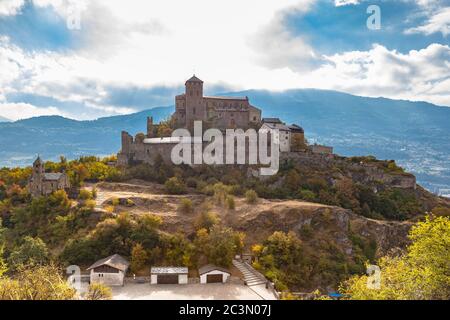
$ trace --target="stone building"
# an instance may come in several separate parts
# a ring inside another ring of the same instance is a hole
[[[194,121],[202,121],[206,123],[211,127],[220,129],[233,128],[237,128],[246,129],[253,125],[258,125],[261,120],[261,110],[251,105],[249,101],[248,97],[231,97],[209,96],[204,96],[203,91],[203,81],[194,76],[185,82],[185,93],[175,96],[175,106],[176,110],[173,116],[174,121],[178,127],[192,128]]]
[[[128,261],[118,254],[113,255],[108,257],[100,260],[96,262],[87,269],[90,273],[90,283],[99,283],[111,286],[124,286],[124,279],[130,264]]]
[[[278,129],[280,133],[280,152],[312,151],[306,143],[303,128],[295,124],[287,125],[277,118],[267,118],[261,119],[261,110],[251,105],[247,97],[231,97],[203,96],[203,81],[194,76],[185,83],[185,93],[175,97],[175,111],[172,117],[172,125],[177,128],[192,129],[193,121],[202,121],[203,130],[210,128],[216,128],[221,130],[225,136],[225,129],[244,129],[253,128],[257,130],[261,128],[272,129]],[[154,164],[156,158],[162,157],[162,160],[169,163],[173,147],[180,142],[179,138],[167,136],[158,137],[158,125],[153,123],[153,118],[148,117],[146,134],[140,132],[134,137],[124,130],[121,134],[122,149],[118,154],[118,165],[122,166],[143,163]],[[202,141],[204,148],[209,142]]]
[[[261,128],[269,130],[278,129],[280,137],[280,152],[284,152],[299,151],[306,150],[306,145],[304,136],[304,132],[303,128],[295,124],[287,125],[278,118],[263,118]]]
[[[28,188],[30,193],[33,197],[36,197],[48,195],[58,190],[66,190],[70,188],[70,184],[69,179],[66,173],[46,173],[44,168],[44,164],[39,156],[33,163],[33,169],[31,177],[28,184]]]

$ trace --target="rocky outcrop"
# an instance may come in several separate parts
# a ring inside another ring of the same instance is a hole
[[[319,205],[297,201],[285,201],[260,204],[246,214],[240,216],[231,223],[232,228],[246,232],[248,238],[246,242],[253,243],[262,242],[271,234],[276,231],[295,232],[306,242],[312,242],[321,239],[334,242],[347,254],[351,254],[354,244],[351,238],[355,235],[368,240],[375,240],[377,244],[377,256],[381,256],[396,248],[404,248],[408,242],[407,234],[412,224],[408,222],[395,222],[374,220],[353,214],[351,210],[331,206]]]

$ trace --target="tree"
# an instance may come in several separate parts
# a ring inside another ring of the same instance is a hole
[[[63,277],[60,269],[53,265],[36,265],[34,266],[28,266],[19,268],[14,279],[6,278],[0,278],[0,300],[70,300],[77,299],[77,295],[75,289],[72,288]]]
[[[198,253],[204,255],[210,263],[225,267],[230,267],[233,258],[236,254],[241,252],[244,245],[243,241],[245,237],[242,233],[235,232],[231,229],[222,227],[215,225],[208,233],[206,229],[202,229],[198,230],[194,243]]]
[[[100,283],[91,283],[89,286],[88,291],[85,296],[85,300],[111,300],[112,298],[112,289]]]
[[[286,176],[285,181],[286,186],[292,191],[297,190],[298,190],[299,186],[300,186],[301,178],[297,171],[298,170],[293,169],[291,170],[290,170]]]
[[[4,251],[4,245],[2,244],[0,244],[0,279],[2,276],[8,269],[6,262],[3,257]]]
[[[412,244],[408,246],[405,254],[399,257],[384,257],[379,260],[378,264],[381,270],[381,287],[378,291],[367,287],[368,276],[364,275],[351,277],[341,285],[341,291],[346,294],[352,299],[365,300],[432,300],[439,299],[446,300],[450,299],[450,225],[450,217],[427,217],[425,221],[417,223],[411,230],[409,234]]]
[[[42,264],[48,261],[49,255],[47,247],[45,243],[39,238],[33,238],[28,236],[24,238],[23,243],[12,252],[8,260],[11,268],[16,269],[23,265]]]
[[[144,268],[148,259],[148,256],[145,250],[142,245],[138,243],[133,248],[131,254],[131,260],[130,267],[132,272],[136,274]]]

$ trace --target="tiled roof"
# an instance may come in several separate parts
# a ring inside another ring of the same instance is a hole
[[[63,173],[45,173],[44,176],[44,180],[53,181],[57,181],[62,177]]]
[[[304,133],[304,129],[301,127],[295,124],[291,124],[293,125],[288,126],[291,130],[293,132],[297,132]]]
[[[283,122],[278,118],[263,118],[262,121],[264,123],[273,123],[282,124]]]
[[[203,81],[198,78],[194,75],[190,78],[190,79],[185,82],[198,82],[203,83]]]
[[[269,123],[264,123],[263,126],[267,126],[270,129],[277,129],[281,131],[291,131],[291,129],[287,126],[283,124]]]
[[[188,274],[188,268],[186,267],[152,267],[151,270],[151,274]]]
[[[247,97],[242,97],[224,96],[205,96],[202,98],[209,99],[226,100],[234,100],[243,101],[247,101]]]
[[[210,264],[203,266],[200,268],[199,269],[199,274],[201,275],[207,273],[211,271],[217,270],[230,274],[230,273],[227,269]]]
[[[99,260],[89,267],[87,270],[90,270],[98,267],[104,265],[106,265],[122,271],[126,271],[128,269],[129,263],[128,261],[121,256],[117,254],[113,255],[103,259]]]

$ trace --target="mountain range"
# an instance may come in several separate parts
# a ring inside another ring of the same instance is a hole
[[[315,142],[334,146],[336,153],[347,156],[358,155],[373,155],[381,159],[393,159],[408,171],[416,175],[420,184],[432,191],[450,195],[450,108],[438,106],[424,102],[415,102],[382,98],[367,98],[334,91],[310,89],[297,89],[280,92],[273,92],[261,90],[251,90],[220,94],[228,96],[248,96],[252,104],[262,109],[264,117],[278,117],[289,124],[296,123],[304,128],[306,136],[310,143]],[[83,155],[95,155],[102,156],[116,153],[120,148],[120,131],[125,130],[132,134],[145,131],[146,116],[153,116],[155,121],[168,118],[174,110],[173,106],[153,108],[133,114],[101,118],[91,121],[78,121],[57,116],[44,116],[17,121],[0,123],[0,166],[18,166],[29,165],[38,153],[45,159],[56,160],[61,154],[71,159]]]

